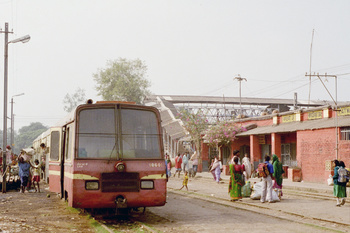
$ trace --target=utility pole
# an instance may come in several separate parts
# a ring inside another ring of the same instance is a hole
[[[328,93],[333,101],[335,105],[335,110],[333,110],[337,113],[335,114],[336,120],[336,159],[338,159],[339,141],[338,136],[339,138],[338,125],[338,110],[339,112],[337,105],[337,76],[335,75],[328,75],[326,72],[324,75],[316,74],[314,72],[313,76],[310,72],[310,74],[305,73],[307,74],[304,76],[308,76],[310,80],[312,76],[313,77],[318,77],[318,78],[321,82]],[[328,89],[325,85],[321,78],[322,77],[331,77],[335,78],[335,100],[332,95]]]
[[[5,23],[5,31],[0,30],[0,33],[4,33],[5,35],[4,62],[4,102],[3,123],[3,159],[2,163],[3,167],[2,182],[2,193],[6,193],[6,156],[7,136],[7,93],[8,81],[7,77],[8,73],[8,35],[9,33],[13,33],[8,30],[8,23]]]
[[[314,34],[314,28],[312,32],[312,37],[310,49],[310,64],[309,71],[311,75],[312,56],[312,49]],[[311,88],[311,76],[309,76],[309,90],[308,103],[308,107],[307,107],[308,109],[310,104]]]
[[[239,92],[240,104],[240,111],[241,119],[243,115],[242,113],[241,98],[241,83],[243,80],[247,81],[247,79],[245,78],[240,77],[239,73],[238,76],[234,78],[234,80],[238,80],[240,84]]]
[[[3,166],[2,171],[3,169],[2,182],[2,193],[6,193],[6,162],[7,164],[6,157],[7,135],[7,105],[8,85],[8,45],[11,43],[16,43],[20,42],[25,43],[29,41],[31,36],[27,35],[25,36],[14,40],[8,41],[8,34],[10,33],[14,33],[8,30],[8,23],[5,23],[5,31],[0,30],[0,33],[4,33],[5,35],[4,56],[4,110],[3,115],[4,119],[3,124],[3,153],[3,159],[2,164]]]

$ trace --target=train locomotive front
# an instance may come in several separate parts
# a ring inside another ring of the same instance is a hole
[[[108,102],[80,105],[72,116],[60,127],[52,128],[51,136],[50,171],[50,190],[61,193],[62,197],[67,199],[69,206],[77,208],[99,209],[104,208],[131,208],[157,206],[166,205],[166,185],[167,181],[165,164],[163,154],[163,148],[159,113],[156,108],[131,104]]]

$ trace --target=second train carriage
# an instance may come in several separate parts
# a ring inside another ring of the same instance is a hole
[[[54,127],[50,128],[50,134],[46,135],[46,139],[49,139],[47,150],[49,160],[48,165],[50,191],[59,193],[68,200],[68,204],[73,207],[97,209],[102,208],[128,208],[158,206],[166,205],[166,185],[167,181],[161,131],[160,116],[157,108],[120,102],[98,102],[81,105],[59,124]],[[38,140],[35,147],[38,148]]]

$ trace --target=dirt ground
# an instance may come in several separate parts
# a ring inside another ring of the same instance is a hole
[[[0,232],[95,232],[91,225],[91,221],[88,216],[73,208],[67,208],[67,204],[56,196],[58,195],[48,192],[48,185],[44,183],[40,183],[41,192],[39,193],[32,192],[20,193],[16,190],[9,190],[5,193],[0,193]]]

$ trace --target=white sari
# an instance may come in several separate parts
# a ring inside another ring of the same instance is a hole
[[[248,157],[244,157],[242,160],[242,162],[245,167],[245,171],[243,173],[245,177],[246,182],[250,177],[251,175],[251,164]]]

